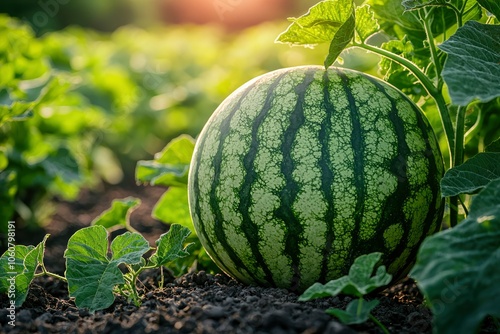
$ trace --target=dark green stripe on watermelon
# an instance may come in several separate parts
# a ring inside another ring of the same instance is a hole
[[[281,192],[281,205],[275,212],[276,217],[286,222],[286,231],[285,252],[292,260],[293,277],[290,285],[292,289],[297,289],[299,285],[301,274],[299,268],[299,264],[300,260],[297,247],[300,243],[303,230],[301,222],[299,221],[291,208],[296,199],[300,187],[292,177],[292,172],[295,168],[295,163],[292,157],[291,151],[293,147],[298,130],[304,123],[305,119],[303,109],[304,96],[307,88],[314,79],[314,71],[307,71],[303,82],[296,87],[295,92],[297,95],[297,101],[290,115],[290,124],[285,132],[284,139],[281,146],[281,151],[284,158],[281,165],[281,169],[286,181],[286,185]]]
[[[327,208],[325,216],[325,221],[327,225],[327,230],[325,238],[325,246],[322,253],[322,257],[321,272],[318,280],[324,282],[328,274],[328,258],[331,254],[332,250],[332,244],[335,237],[335,232],[333,228],[333,223],[335,212],[333,195],[331,191],[331,187],[334,182],[334,173],[331,166],[331,159],[329,151],[329,145],[328,141],[331,134],[331,129],[332,123],[330,117],[324,117],[319,135],[319,139],[321,144],[321,157],[320,166],[322,173],[322,182],[321,187],[324,197],[327,202]],[[327,115],[337,112],[330,99],[329,91],[330,79],[327,71],[325,71],[323,75],[323,107]]]
[[[342,80],[345,93],[349,102],[349,106],[352,124],[351,143],[354,153],[354,164],[353,168],[355,177],[356,201],[355,218],[354,216],[355,226],[351,235],[352,244],[357,245],[359,240],[360,231],[360,227],[363,221],[364,209],[365,184],[364,171],[364,161],[365,157],[364,144],[364,136],[360,121],[358,108],[355,102],[355,99],[350,89],[348,77],[343,73],[337,69],[337,73]],[[352,252],[348,262],[352,263],[357,256],[359,256],[359,249]]]
[[[259,241],[259,232],[258,228],[251,218],[249,212],[251,195],[250,195],[252,183],[256,178],[256,174],[254,168],[254,162],[258,148],[257,132],[262,123],[267,115],[272,102],[274,90],[279,83],[283,75],[277,77],[270,86],[263,106],[255,120],[252,127],[252,138],[250,147],[242,162],[246,173],[244,182],[239,192],[240,198],[240,202],[237,210],[242,214],[243,220],[241,227],[248,239],[249,243],[254,259],[258,266],[260,266],[264,272],[266,280],[271,286],[275,286],[273,276],[266,263],[258,247]]]

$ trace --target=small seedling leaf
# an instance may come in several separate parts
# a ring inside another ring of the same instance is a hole
[[[436,234],[425,240],[419,251],[416,264],[410,274],[414,278],[429,304],[434,315],[434,325],[438,333],[474,333],[488,314],[495,317],[500,317],[500,309],[498,305],[500,298],[500,273],[499,269],[500,249],[500,178],[491,182],[473,199],[469,216],[455,227]]]
[[[112,256],[108,258],[108,235],[106,229],[102,226],[98,225],[81,229],[74,234],[68,242],[68,246],[65,252],[66,264],[66,275],[70,297],[75,297],[75,304],[80,308],[86,307],[92,312],[110,306],[114,300],[113,288],[117,285],[124,283],[123,275],[118,266],[122,263],[132,265],[141,261],[141,256],[150,249],[148,242],[140,234],[127,232],[115,238],[111,244]]]
[[[42,264],[44,251],[45,247],[45,243],[49,235],[46,235],[42,241],[35,247],[31,246],[15,245],[14,248],[14,257],[8,249],[0,259],[0,268],[2,269],[0,275],[0,293],[7,293],[11,285],[12,279],[15,283],[15,306],[20,307],[24,302],[27,296],[29,287],[40,264]]]
[[[372,276],[375,267],[383,254],[377,252],[361,256],[356,259],[351,267],[348,275],[324,284],[316,283],[306,290],[299,298],[300,302],[318,298],[337,295],[343,293],[359,297],[367,294],[380,287],[387,285],[391,280],[393,276],[386,272],[385,266],[379,266],[374,276]]]
[[[141,203],[140,199],[132,197],[128,197],[123,199],[117,199],[113,200],[111,208],[104,211],[97,217],[92,221],[91,225],[99,225],[103,226],[108,229],[114,229],[122,227],[126,227],[130,225],[129,218],[134,209],[138,207]]]
[[[445,64],[442,75],[448,86],[450,96],[453,104],[458,105],[465,106],[476,99],[482,102],[487,102],[500,95],[500,38],[500,26],[496,25],[488,25],[473,21],[468,21],[463,26],[458,29],[456,33],[438,47],[449,54]]]
[[[472,194],[482,189],[491,181],[500,177],[500,152],[482,152],[469,159],[462,164],[447,171],[441,181],[441,191],[443,197],[453,196],[461,194]]]
[[[378,300],[367,301],[359,299],[355,299],[350,302],[347,306],[345,311],[340,309],[332,308],[326,310],[326,314],[327,313],[338,318],[342,323],[347,325],[354,324],[360,324],[366,322],[369,318],[371,311],[379,304]],[[359,303],[361,303],[361,308],[359,307]]]
[[[161,235],[157,242],[157,249],[155,253],[151,256],[149,260],[151,265],[159,267],[168,264],[169,262],[178,258],[181,258],[189,255],[187,249],[191,244],[184,247],[184,243],[186,239],[189,235],[191,233],[189,229],[177,224],[173,224],[167,233]]]

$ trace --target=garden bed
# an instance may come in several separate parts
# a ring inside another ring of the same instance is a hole
[[[159,270],[143,272],[139,286],[144,291],[145,299],[139,308],[119,296],[109,308],[91,314],[86,309],[78,309],[68,295],[66,283],[50,277],[44,276],[33,280],[26,302],[16,313],[16,327],[7,324],[7,297],[2,295],[0,302],[0,332],[13,333],[152,333],[156,332],[209,333],[380,333],[380,329],[371,321],[358,325],[344,326],[323,311],[331,307],[344,308],[352,298],[343,296],[298,303],[296,294],[280,289],[252,287],[244,286],[222,274],[211,275],[203,271],[189,273],[179,277],[167,276],[164,289],[158,289]],[[41,231],[37,233],[18,231],[18,244],[35,244],[41,241],[45,233],[52,234],[46,244],[45,263],[48,270],[60,274],[64,272],[63,254],[68,238],[78,229],[89,225],[92,220],[109,206],[113,199],[133,196],[142,199],[142,205],[131,214],[131,223],[151,243],[168,230],[168,226],[151,218],[150,211],[165,189],[129,185],[125,186],[107,186],[100,192],[83,191],[78,201],[73,203],[61,202],[57,204],[57,212],[50,223]],[[377,297],[381,302],[373,313],[387,328],[392,333],[431,333],[432,315],[423,304],[423,299],[413,281],[407,279],[380,293]],[[484,333],[495,333],[494,325],[488,324],[482,328]]]

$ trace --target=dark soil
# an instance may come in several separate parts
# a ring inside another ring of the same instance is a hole
[[[352,298],[343,296],[307,302],[297,302],[297,295],[283,289],[244,286],[222,274],[209,274],[203,271],[192,272],[177,278],[168,277],[164,289],[158,289],[159,271],[148,271],[140,277],[145,298],[141,306],[137,307],[118,296],[113,305],[107,309],[91,313],[84,309],[78,309],[68,296],[67,285],[62,281],[49,277],[41,277],[34,280],[25,304],[16,312],[16,327],[7,324],[7,296],[0,296],[0,333],[211,333],[382,333],[372,320],[360,325],[344,326],[323,311],[331,307],[344,308]],[[130,185],[126,186],[106,186],[99,192],[84,191],[76,203],[58,202],[57,212],[50,223],[36,233],[18,230],[16,235],[18,244],[38,244],[46,233],[52,234],[46,244],[45,263],[48,270],[60,274],[64,274],[64,262],[63,255],[68,238],[78,229],[89,225],[94,218],[110,206],[113,199],[133,196],[142,199],[142,205],[131,214],[131,224],[145,236],[152,245],[157,238],[168,230],[168,226],[151,218],[151,210],[165,189]],[[423,304],[423,299],[415,284],[409,278],[375,296],[381,301],[373,313],[387,328],[390,333],[431,333],[432,315]]]

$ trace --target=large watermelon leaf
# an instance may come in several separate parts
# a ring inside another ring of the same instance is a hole
[[[484,152],[476,155],[462,164],[447,171],[441,181],[441,191],[443,197],[454,196],[461,194],[472,194],[482,189],[491,181],[500,177],[500,152]]]
[[[410,274],[416,281],[427,300],[434,315],[434,325],[437,332],[442,333],[474,333],[487,315],[500,317],[500,307],[498,303],[500,299],[500,270],[498,270],[500,261],[500,179],[496,179],[488,184],[473,200],[468,217],[460,224],[452,229],[446,230],[426,239],[420,249],[415,266]]]
[[[470,21],[458,29],[456,33],[438,47],[449,54],[445,64],[442,75],[448,86],[449,91],[453,104],[458,105],[465,106],[476,99],[482,102],[487,102],[500,95],[500,37],[500,26],[496,25],[486,25],[474,21]]]
[[[276,42],[287,43],[293,45],[301,45],[311,47],[318,44],[328,42],[330,43],[329,53],[324,64],[326,68],[333,64],[337,58],[344,49],[352,40],[354,36],[355,22],[355,7],[352,0],[324,0],[309,9],[307,13],[298,18],[290,18],[291,24],[287,29],[277,37]]]
[[[497,0],[477,0],[478,3],[487,10],[491,13],[496,16],[497,19],[500,19],[500,2]]]

